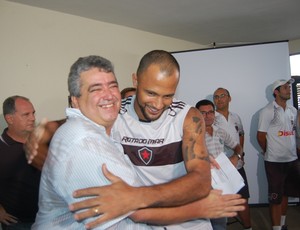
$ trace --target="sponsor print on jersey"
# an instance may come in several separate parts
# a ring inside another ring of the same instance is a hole
[[[278,136],[291,136],[295,135],[295,131],[294,130],[292,131],[278,131]]]
[[[123,136],[121,142],[126,144],[130,143],[135,144],[142,144],[146,145],[148,144],[153,145],[157,144],[161,145],[164,144],[165,139],[164,138],[158,139],[150,139],[140,138],[136,138],[124,136],[124,138]]]

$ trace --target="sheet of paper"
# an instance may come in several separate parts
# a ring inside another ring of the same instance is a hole
[[[221,153],[215,160],[217,161],[220,166],[220,170],[215,168],[211,169],[212,182],[212,186],[214,189],[218,189],[223,191],[223,194],[234,194],[236,193],[245,185],[242,177],[237,170],[224,153]]]

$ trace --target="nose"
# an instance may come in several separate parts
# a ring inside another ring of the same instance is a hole
[[[157,97],[155,100],[155,101],[154,105],[157,110],[161,110],[164,106],[164,102],[162,98],[161,97]]]
[[[31,114],[30,114],[29,118],[31,121],[35,121],[36,117],[35,119],[35,114],[33,113]]]
[[[111,88],[107,87],[106,87],[103,92],[103,95],[105,99],[109,99],[113,98],[113,90]]]

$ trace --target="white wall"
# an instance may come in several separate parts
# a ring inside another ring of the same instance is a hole
[[[5,98],[17,94],[29,97],[35,106],[38,121],[43,117],[47,117],[51,120],[65,117],[64,109],[67,105],[67,74],[72,63],[79,57],[94,54],[103,56],[111,60],[114,64],[121,89],[128,86],[132,86],[131,79],[131,74],[135,72],[140,58],[147,52],[153,49],[163,49],[171,51],[181,49],[203,48],[201,45],[128,28],[112,24],[104,23],[84,18],[52,11],[6,1],[0,0],[0,99],[1,105]],[[3,117],[1,108],[0,131],[6,126]]]
[[[176,96],[193,105],[200,100],[205,99],[213,100],[212,96],[214,91],[219,87],[223,87],[229,90],[232,99],[230,103],[230,111],[238,113],[242,120],[245,132],[245,141],[244,145],[245,157],[245,167],[249,184],[251,197],[249,201],[251,204],[264,203],[268,203],[267,196],[267,183],[264,168],[264,162],[261,154],[261,150],[257,142],[256,137],[258,122],[258,111],[268,103],[274,100],[270,88],[272,83],[278,79],[290,79],[289,52],[287,42],[280,42],[276,43],[272,43],[226,48],[209,49],[203,50],[174,53],[181,67],[181,77]],[[292,99],[288,102],[292,103]]]

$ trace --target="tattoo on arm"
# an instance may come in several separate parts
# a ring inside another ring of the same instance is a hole
[[[193,116],[192,119],[193,122],[192,127],[189,134],[189,138],[184,149],[183,155],[184,153],[184,158],[188,161],[196,158],[202,160],[209,162],[210,162],[208,154],[203,150],[206,148],[200,148],[200,151],[198,145],[200,145],[198,139],[202,137],[201,136],[203,131],[203,124],[202,119],[196,116]],[[198,154],[194,154],[197,153],[198,152]]]

